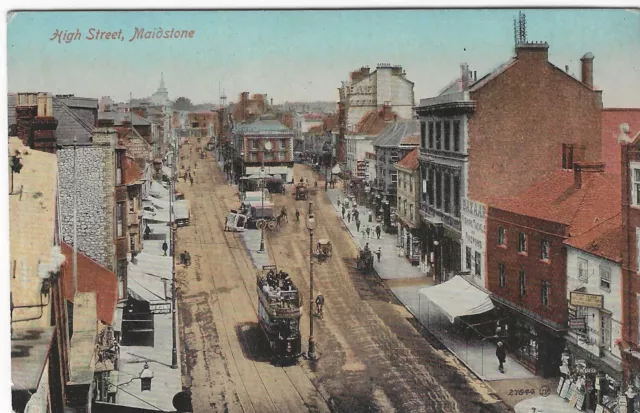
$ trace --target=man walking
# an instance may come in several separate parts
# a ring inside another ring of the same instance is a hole
[[[194,180],[193,176],[191,175],[189,175],[189,178],[191,186],[193,186]]]
[[[358,233],[360,230],[360,225],[361,223],[359,219],[356,219],[356,226]]]
[[[367,238],[370,238],[371,230],[371,229],[368,225],[366,228]]]
[[[377,239],[380,239],[381,229],[380,225],[378,224],[377,224],[375,229],[377,237]]]
[[[297,223],[298,221],[299,223],[300,212],[296,209],[295,214]]]
[[[164,256],[167,256],[168,246],[167,242],[165,241],[167,240],[165,240],[162,245],[162,249],[164,253]]]
[[[506,357],[506,351],[502,342],[500,340],[497,344],[496,355],[498,359],[499,363],[499,370],[501,373],[505,373],[504,368],[504,364]]]
[[[344,220],[345,214],[345,208],[343,204],[342,208],[341,213],[342,211],[342,217]]]
[[[372,213],[370,210],[368,213],[368,222],[371,223],[372,223]]]
[[[376,254],[378,262],[380,263],[381,255],[381,248],[380,245],[376,251]]]
[[[347,217],[349,224],[351,221],[351,213],[349,210],[347,213]]]

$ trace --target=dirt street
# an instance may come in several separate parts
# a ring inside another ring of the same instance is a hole
[[[320,358],[315,364],[301,358],[298,365],[283,368],[271,365],[268,360],[269,349],[257,323],[257,296],[255,290],[255,269],[238,234],[222,232],[227,211],[239,204],[236,188],[226,184],[222,173],[212,158],[195,160],[196,154],[191,152],[197,167],[194,185],[180,181],[178,189],[192,204],[191,226],[178,229],[177,251],[188,250],[194,263],[187,269],[180,267],[178,272],[180,327],[184,384],[192,389],[195,412],[302,412],[306,411],[471,413],[508,411],[490,395],[486,387],[446,352],[433,347],[415,328],[411,317],[382,283],[372,276],[362,276],[355,269],[356,246],[331,209],[320,182],[317,195],[311,197],[318,222],[315,238],[329,238],[333,244],[333,257],[326,263],[314,265],[315,291],[321,291],[326,299],[325,317],[314,321],[314,333]],[[279,267],[290,273],[305,299],[305,314],[301,320],[304,349],[308,341],[309,234],[305,227],[308,201],[296,201],[290,190],[284,195],[273,195],[277,210],[285,205],[289,212],[289,222],[276,231],[267,233],[267,249],[271,258]],[[315,179],[306,167],[295,165],[295,177],[306,176],[312,184]],[[301,213],[300,224],[295,219],[296,207]],[[186,146],[181,151],[187,157],[192,148]]]

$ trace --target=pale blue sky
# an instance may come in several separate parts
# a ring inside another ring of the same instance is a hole
[[[171,99],[186,95],[195,102],[218,101],[218,81],[232,102],[244,90],[254,93],[266,93],[277,102],[300,100],[337,100],[337,88],[351,71],[365,65],[375,68],[377,63],[402,64],[414,86],[416,100],[434,95],[458,74],[460,62],[466,62],[481,76],[513,55],[513,17],[518,10],[371,10],[365,11],[205,11],[137,12],[19,12],[8,24],[8,91],[47,91],[93,97],[109,95],[118,100],[149,95],[156,91],[162,70]],[[594,53],[594,83],[603,90],[604,105],[610,107],[640,107],[640,12],[621,10],[526,10],[528,39],[549,42],[551,62],[562,68],[566,65],[579,77],[580,57],[587,52]],[[136,28],[195,29],[194,39],[156,39],[129,41]],[[123,30],[125,41],[92,41],[84,39],[91,27],[106,30]],[[57,29],[83,32],[83,39],[67,44],[49,40]]]

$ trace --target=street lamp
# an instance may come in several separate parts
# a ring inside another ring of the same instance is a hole
[[[266,222],[264,220],[264,191],[265,187],[264,183],[265,179],[265,174],[264,157],[266,151],[270,151],[272,148],[271,142],[267,140],[264,144],[264,149],[262,159],[261,176],[262,186],[261,197],[262,201],[261,214],[261,219],[263,220],[263,224],[261,230],[261,238],[260,247],[257,253],[265,253],[264,238],[264,227],[266,226]]]
[[[176,170],[178,154],[178,142],[177,135],[173,143],[172,170],[171,180],[170,209],[171,218],[170,222],[171,228],[171,247],[172,269],[172,293],[171,297],[172,303],[172,359],[171,369],[178,369],[177,342],[177,315],[176,308],[177,304],[175,294],[176,296],[175,281],[175,252],[176,228],[174,206],[175,194]]]
[[[317,361],[317,356],[315,352],[315,345],[313,335],[313,304],[314,300],[313,283],[313,235],[316,228],[316,223],[315,216],[312,211],[313,202],[309,202],[309,205],[307,221],[307,229],[309,230],[310,238],[310,278],[309,313],[309,325],[310,331],[308,349],[308,358],[312,361]]]

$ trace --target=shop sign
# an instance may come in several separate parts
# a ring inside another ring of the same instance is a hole
[[[171,313],[171,303],[150,303],[150,310],[151,314],[167,314]]]
[[[603,308],[603,295],[588,294],[584,293],[574,292],[570,292],[570,301],[571,305],[584,307],[597,308]]]
[[[586,328],[586,323],[584,319],[580,318],[572,318],[574,319],[569,319],[569,326],[571,329],[582,330]]]

